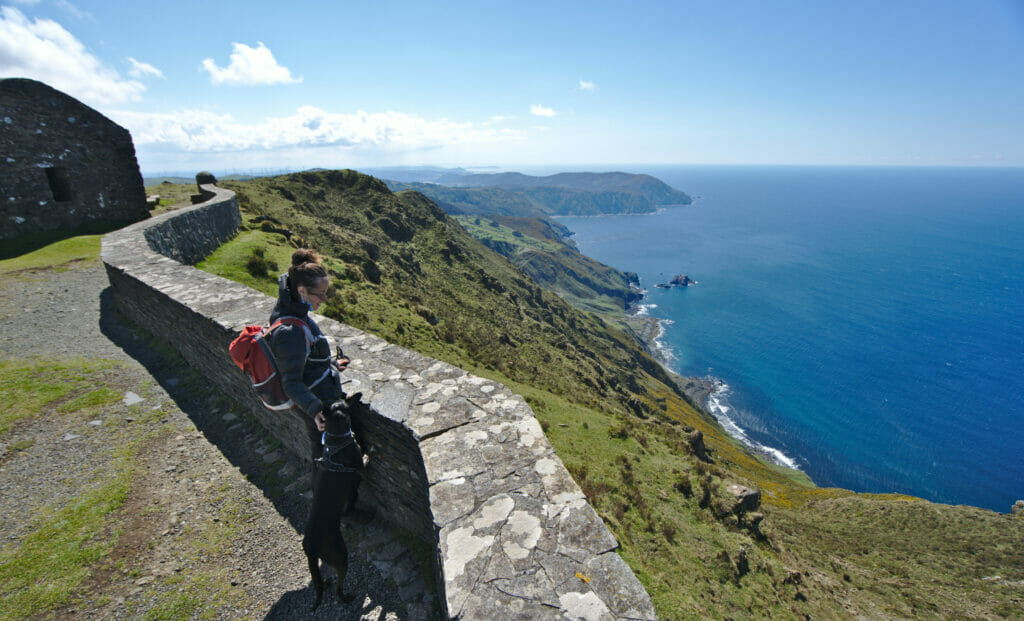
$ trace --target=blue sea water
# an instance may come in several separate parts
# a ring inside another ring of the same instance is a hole
[[[696,197],[693,206],[667,208],[654,215],[563,218],[582,252],[616,268],[639,273],[650,315],[664,320],[663,344],[672,368],[685,375],[719,377],[725,385],[714,401],[724,422],[748,442],[775,450],[777,460],[800,468],[818,484],[871,492],[899,492],[946,503],[968,504],[1004,512],[1024,494],[1024,169],[933,168],[676,166],[639,168]],[[653,287],[682,272],[699,282],[695,287],[666,290]]]

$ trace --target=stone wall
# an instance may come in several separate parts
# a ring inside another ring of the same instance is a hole
[[[65,230],[75,231],[137,221],[148,216],[143,183],[130,133],[93,109],[65,94],[37,81],[19,78],[0,79],[0,239],[11,239],[28,234]]]
[[[520,618],[647,619],[656,617],[647,592],[615,551],[618,544],[558,459],[527,403],[504,386],[392,344],[338,322],[317,315],[317,322],[353,362],[343,374],[347,393],[361,392],[368,411],[355,422],[362,444],[372,455],[360,497],[376,508],[378,516],[421,538],[436,550],[435,565],[441,597],[448,618],[479,619]],[[260,422],[298,456],[309,456],[302,424],[296,417],[268,412],[253,398],[246,379],[228,357],[227,345],[245,325],[265,322],[275,300],[257,291],[188,266],[234,235],[240,222],[235,194],[212,185],[202,187],[215,196],[205,203],[129,226],[104,237],[102,254],[119,310],[173,344],[210,385],[249,405]]]

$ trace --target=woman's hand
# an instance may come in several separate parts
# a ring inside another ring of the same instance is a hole
[[[339,371],[344,371],[347,367],[350,362],[349,358],[342,357],[336,358],[336,363]]]
[[[326,420],[324,416],[322,410],[315,415],[314,420],[316,426],[319,431],[323,432],[326,428]]]

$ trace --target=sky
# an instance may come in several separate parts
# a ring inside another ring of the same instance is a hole
[[[143,175],[206,169],[216,173],[422,165],[495,167],[691,164],[1024,166],[1024,0],[802,0],[515,2],[349,2],[175,1],[0,0],[0,76],[38,79],[90,105],[132,132]]]

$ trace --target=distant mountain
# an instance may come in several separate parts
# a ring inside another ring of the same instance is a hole
[[[360,172],[382,179],[386,179],[408,183],[424,182],[429,183],[436,183],[438,179],[449,176],[461,176],[473,174],[468,170],[461,168],[448,168],[429,166],[388,166],[390,167],[361,168]]]
[[[438,177],[433,183],[403,183],[389,182],[389,187],[394,191],[413,189],[429,197],[451,214],[531,217],[543,215],[590,215],[636,213],[649,213],[664,205],[687,205],[693,201],[690,196],[649,175],[617,172],[609,173],[563,173],[542,177],[526,175],[519,173],[475,174],[459,174],[450,172]]]
[[[489,174],[460,174],[450,173],[437,179],[435,183],[452,186],[497,187],[512,189],[539,187],[558,187],[595,192],[614,191],[626,191],[643,192],[653,196],[662,195],[667,198],[690,199],[687,195],[672,188],[660,180],[650,175],[619,172],[595,173],[591,172],[573,173],[562,173],[546,176],[533,176],[515,172]]]
[[[436,203],[449,215],[475,215],[521,217],[546,217],[550,212],[526,197],[509,190],[495,187],[474,188],[462,187],[451,187],[429,183],[407,183],[390,180],[386,182],[390,190],[394,192],[413,190],[425,195]]]

